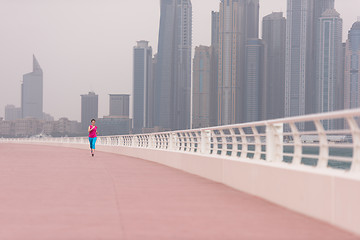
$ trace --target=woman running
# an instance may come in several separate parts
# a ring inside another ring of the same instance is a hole
[[[91,124],[88,129],[89,134],[89,138],[91,153],[92,157],[94,157],[95,151],[95,145],[97,138],[97,134],[98,134],[97,130],[97,126],[95,126],[96,121],[94,120],[96,119],[92,119],[91,122]]]

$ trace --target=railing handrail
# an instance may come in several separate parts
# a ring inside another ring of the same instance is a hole
[[[205,128],[153,133],[133,135],[109,136],[99,136],[99,144],[104,145],[144,148],[150,149],[167,150],[219,156],[226,158],[265,160],[269,162],[286,162],[296,165],[311,162],[315,167],[326,168],[337,162],[341,163],[352,172],[360,172],[360,109],[348,110],[271,120]],[[87,138],[76,137],[74,138],[52,138],[30,139],[16,139],[12,141],[52,142],[73,143],[87,143]],[[351,141],[338,142],[334,143],[329,142],[329,136],[336,135],[351,136]],[[301,139],[305,135],[317,135],[317,141],[309,143]],[[312,123],[312,128],[307,131],[305,123]],[[344,151],[343,155],[333,152],[340,149]],[[0,141],[11,141],[8,139],[0,139]]]

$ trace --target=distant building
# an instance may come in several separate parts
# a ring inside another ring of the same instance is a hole
[[[14,133],[14,128],[15,126],[13,121],[8,121],[0,120],[0,137],[13,137]]]
[[[21,108],[18,108],[13,105],[8,105],[6,106],[5,107],[5,121],[11,121],[19,119],[23,118],[22,117],[22,112]]]
[[[54,135],[55,129],[55,121],[44,121],[43,124],[42,130],[43,130],[42,132],[43,134],[55,137],[55,133]]]
[[[157,54],[155,54],[152,60],[152,78],[151,85],[153,86],[149,86],[148,97],[148,105],[147,118],[147,122],[149,127],[152,128],[155,126],[155,100],[156,98],[155,93],[156,95],[155,86],[155,80],[157,79],[158,59]]]
[[[133,50],[134,57],[133,70],[133,125],[134,133],[141,133],[143,128],[150,127],[148,121],[149,110],[152,109],[151,103],[149,100],[150,95],[152,95],[154,87],[153,83],[152,74],[152,48],[148,45],[148,41],[138,41]]]
[[[345,108],[345,98],[344,94],[345,82],[345,72],[346,54],[346,42],[344,42],[342,43],[341,52],[341,60],[340,69],[341,75],[336,87],[336,98],[337,96],[336,105],[336,110],[344,110]]]
[[[126,135],[131,133],[132,125],[132,120],[128,118],[116,117],[106,117],[98,119],[97,124],[99,135],[103,136],[120,135]]]
[[[211,51],[210,47],[203,46],[195,47],[195,54],[193,62],[193,115],[192,113],[193,118],[192,122],[193,128],[202,128],[210,126],[210,109],[214,106],[211,106]]]
[[[84,135],[82,131],[81,130],[81,123],[80,123],[76,121],[72,121],[67,118],[60,118],[59,120],[54,122],[54,128],[52,133],[50,134],[55,137],[60,136],[82,136]],[[87,134],[88,133],[84,134],[87,135]]]
[[[130,95],[128,94],[110,94],[110,113],[109,115],[113,117],[118,117],[129,118],[130,100]]]
[[[57,121],[51,121],[41,120],[33,118],[28,118],[24,119],[20,119],[11,121],[0,121],[0,137],[30,137],[35,136],[40,134],[47,135],[55,137],[59,137],[70,136],[70,137],[83,136],[87,135],[87,132],[82,130],[81,123],[75,121],[71,121],[66,118],[62,118]]]
[[[318,99],[318,87],[319,89],[317,78],[317,72],[318,70],[317,65],[320,60],[321,56],[319,55],[321,51],[320,48],[321,48],[319,40],[321,36],[320,35],[320,19],[325,11],[333,9],[335,4],[335,0],[312,0],[314,5],[313,5],[312,34],[313,42],[311,53],[312,51],[311,59],[313,59],[312,64],[307,66],[307,68],[311,67],[311,78],[308,74],[306,85],[306,101],[305,114],[319,113],[318,105],[313,103],[316,103]]]
[[[33,56],[33,72],[24,75],[23,78],[21,97],[22,118],[30,118],[43,119],[43,72],[35,56]]]
[[[308,114],[316,112],[316,101],[317,97],[316,84],[316,72],[317,46],[319,34],[319,19],[322,13],[327,9],[334,8],[334,0],[288,0],[287,9],[288,14],[287,19],[287,32],[286,55],[285,86],[285,116],[288,117]],[[306,126],[299,126],[303,128]]]
[[[87,129],[90,124],[91,119],[97,119],[98,117],[98,95],[97,95],[93,92],[89,92],[89,93],[85,95],[81,95],[81,121],[82,127],[84,130]]]
[[[211,63],[210,72],[211,70],[210,77],[210,101],[209,124],[211,126],[218,126],[218,76],[219,70],[218,72],[219,62],[219,44],[220,22],[220,16],[219,12],[215,12],[213,11],[211,15],[212,22],[211,27]]]
[[[266,81],[264,60],[265,58],[265,47],[263,41],[259,39],[248,39],[246,46],[246,62],[244,91],[244,95],[245,99],[243,103],[246,105],[243,108],[245,117],[244,121],[249,122],[264,120],[266,113]]]
[[[49,114],[45,113],[43,113],[43,120],[46,121],[54,121],[54,117]]]
[[[285,60],[286,38],[286,20],[282,12],[278,12],[265,16],[263,19],[262,38],[266,46],[265,50],[266,92],[266,119],[271,119],[284,118],[285,114],[284,112],[285,108]]]
[[[40,134],[43,131],[42,126],[42,121],[38,119],[34,118],[28,118],[24,119],[14,120],[14,134],[12,134],[16,137],[29,137]]]
[[[318,92],[317,107],[317,112],[329,112],[337,110],[338,103],[336,103],[337,98],[336,93],[337,93],[336,89],[342,81],[342,20],[339,13],[334,9],[327,9],[322,15],[319,20],[320,28],[320,35],[318,42],[317,77],[317,88]],[[330,122],[323,122],[325,129],[334,129],[334,121]]]
[[[259,20],[259,0],[248,0],[244,1],[232,0],[222,0],[220,4],[219,29],[219,56],[218,89],[218,124],[223,125],[233,124],[241,122],[246,118],[243,107],[244,103],[245,65],[246,57],[246,44],[248,39],[258,38]]]
[[[353,25],[348,35],[348,39],[346,43],[345,64],[345,80],[344,78],[345,84],[344,92],[345,100],[345,108],[347,109],[360,108],[360,21],[356,21]]]
[[[157,62],[157,70],[155,84],[155,104],[154,125],[166,129],[178,130],[190,128],[191,108],[191,80],[192,46],[192,5],[190,0],[161,0],[160,21]]]

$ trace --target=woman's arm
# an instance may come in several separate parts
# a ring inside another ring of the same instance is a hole
[[[90,125],[88,128],[88,132],[90,133],[92,129]]]

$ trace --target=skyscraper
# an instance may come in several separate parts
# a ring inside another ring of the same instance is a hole
[[[286,20],[282,12],[277,12],[266,16],[263,18],[262,37],[266,47],[265,52],[266,78],[266,119],[284,118],[285,84],[285,60],[286,38]]]
[[[320,52],[320,47],[319,43],[320,35],[320,18],[325,11],[329,9],[334,9],[334,4],[335,0],[313,0],[313,8],[312,27],[313,31],[312,36],[313,39],[310,46],[311,46],[311,60],[307,66],[308,70],[307,72],[306,91],[306,100],[305,113],[308,114],[317,113],[319,110],[315,103],[318,98],[318,93],[317,89],[318,85],[317,70],[317,64],[322,56],[319,56]]]
[[[149,108],[147,114],[147,121],[149,128],[154,128],[155,124],[154,125],[155,117],[155,97],[156,99],[155,93],[156,95],[155,86],[155,81],[157,78],[157,64],[158,58],[156,53],[153,57],[152,62],[152,77],[151,86],[149,86],[148,97],[148,104]]]
[[[191,102],[191,69],[192,29],[192,5],[190,0],[161,0],[161,11],[159,37],[157,71],[157,78],[155,82],[155,125],[159,126],[165,129],[186,129],[190,128]]]
[[[195,47],[195,54],[193,64],[193,115],[192,113],[193,119],[192,124],[194,128],[201,128],[210,126],[210,111],[213,106],[211,106],[211,51],[210,47],[203,46]]]
[[[211,25],[211,65],[210,72],[211,70],[210,77],[210,106],[211,106],[209,114],[209,126],[218,126],[218,76],[219,54],[219,27],[220,21],[219,16],[220,18],[219,12],[215,12],[213,11],[211,15],[212,24]]]
[[[344,91],[345,101],[345,109],[360,108],[360,21],[356,21],[353,25],[348,35],[348,39],[346,43],[345,64],[345,87]]]
[[[129,118],[130,99],[130,95],[126,94],[110,94],[110,105],[109,103],[110,109],[109,116],[112,117],[116,117]]]
[[[91,119],[95,119],[95,121],[98,117],[98,95],[97,95],[93,92],[89,92],[89,93],[85,95],[81,95],[81,122],[83,130],[87,129],[90,124]]]
[[[334,9],[327,9],[322,15],[319,20],[320,25],[319,26],[320,36],[318,40],[317,83],[317,112],[328,112],[336,110],[336,102],[337,98],[336,93],[336,89],[338,82],[342,81],[341,65],[342,57],[342,20],[339,13]],[[324,127],[327,129],[334,129],[334,122],[324,122]]]
[[[263,41],[259,39],[256,38],[252,39],[248,39],[246,46],[246,67],[245,71],[244,98],[243,102],[245,105],[243,106],[244,110],[245,122],[250,122],[263,120],[266,115],[266,81],[264,60],[265,58],[265,47]]]
[[[287,32],[286,55],[285,91],[285,117],[304,115],[305,113],[305,91],[307,72],[307,60],[311,59],[312,31],[312,0],[288,0],[287,21]]]
[[[22,118],[26,118],[30,117],[32,118],[43,119],[43,72],[35,56],[33,56],[33,72],[24,75],[23,78],[21,97]]]
[[[307,113],[312,113],[316,111],[316,89],[316,71],[317,47],[317,43],[319,28],[319,19],[325,10],[334,7],[334,0],[288,0],[287,5],[287,30],[286,53],[285,88],[285,113],[286,117],[293,116],[303,115]]]
[[[344,42],[342,43],[341,52],[341,63],[339,69],[340,67],[340,73],[341,73],[339,81],[337,82],[336,91],[336,98],[337,96],[336,103],[336,110],[343,110],[345,107],[344,102],[345,98],[344,93],[345,70],[346,54],[346,42]]]
[[[245,11],[246,1],[244,0],[239,1],[235,0],[222,0],[220,4],[220,27],[219,48],[219,52],[218,103],[218,123],[221,125],[227,125],[241,122],[240,115],[242,101],[241,100],[241,82],[242,78],[241,74],[244,74],[245,46],[246,37],[245,28],[246,16]]]
[[[150,106],[151,102],[149,100],[150,95],[152,95],[153,86],[152,75],[152,48],[149,46],[147,41],[138,41],[136,46],[134,48],[133,81],[133,123],[134,133],[141,133],[143,128],[150,127],[148,123],[148,117],[149,111],[152,107]]]
[[[221,0],[220,6],[219,49],[219,61],[218,84],[218,124],[223,125],[238,123],[245,119],[243,105],[244,105],[243,92],[245,80],[246,43],[247,39],[258,37],[258,32],[259,0]]]
[[[254,39],[259,37],[259,9],[260,7],[259,0],[247,0],[246,3],[246,35],[247,39]]]

